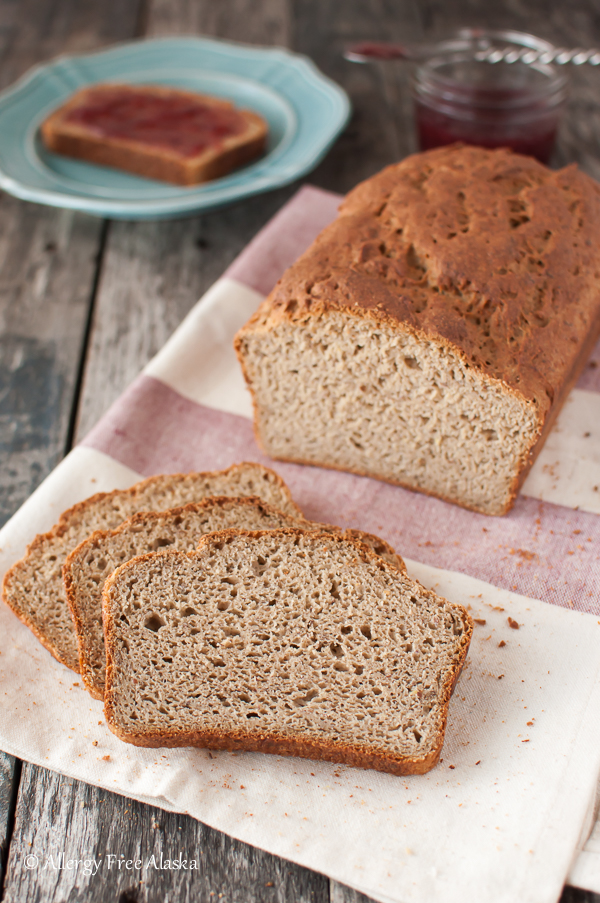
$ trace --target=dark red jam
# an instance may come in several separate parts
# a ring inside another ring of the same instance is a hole
[[[202,99],[175,93],[160,93],[149,90],[116,87],[88,91],[85,102],[72,109],[65,118],[67,122],[81,124],[101,137],[130,140],[175,152],[183,158],[193,157],[210,147],[219,146],[225,139],[242,133],[247,126],[244,119],[235,108],[206,103]]]
[[[425,150],[458,142],[490,148],[509,147],[516,152],[535,157],[541,162],[547,164],[554,148],[560,114],[555,110],[545,114],[540,110],[527,121],[515,120],[510,114],[492,107],[484,111],[475,102],[479,99],[473,90],[473,118],[459,118],[452,115],[453,109],[436,110],[418,100],[415,101],[415,117],[420,149]]]
[[[457,142],[491,148],[508,146],[517,152],[535,157],[547,164],[553,149],[560,118],[566,97],[566,81],[563,75],[548,65],[502,62],[492,63],[470,57],[467,52],[431,60],[417,70],[413,85],[416,124],[421,151]]]

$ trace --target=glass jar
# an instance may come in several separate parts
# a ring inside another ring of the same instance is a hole
[[[457,41],[440,42],[434,56],[417,68],[412,85],[417,131],[421,150],[459,142],[487,147],[509,147],[520,153],[531,155],[544,163],[548,162],[553,149],[561,113],[564,107],[567,91],[567,79],[557,67],[540,62],[494,62],[480,58],[488,50],[511,48],[520,52],[525,48],[543,53],[552,49],[552,45],[531,35],[518,32],[465,29],[457,36],[465,42],[457,51]]]

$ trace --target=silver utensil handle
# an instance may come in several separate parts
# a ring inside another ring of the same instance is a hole
[[[476,59],[492,63],[502,62],[511,63],[520,61],[530,65],[535,63],[564,65],[568,64],[577,65],[600,65],[600,50],[596,48],[587,49],[579,48],[555,48],[545,51],[538,51],[526,48],[518,49],[508,47],[501,49],[483,49],[475,53]]]
[[[600,65],[600,48],[553,48],[541,51],[525,47],[521,48],[508,47],[500,48],[482,46],[474,52],[474,59],[494,64],[501,62],[511,63],[522,62],[529,65],[537,63],[563,65]],[[347,47],[344,53],[346,59],[353,62],[389,61],[399,59],[416,61],[433,57],[440,53],[450,53],[473,48],[473,42],[458,39],[454,41],[445,41],[438,45],[426,44],[403,45],[383,42],[363,42]]]

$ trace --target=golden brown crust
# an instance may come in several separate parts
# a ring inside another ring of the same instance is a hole
[[[119,738],[134,745],[153,748],[191,746],[216,749],[253,751],[323,760],[364,768],[369,768],[397,775],[424,774],[437,764],[443,744],[450,699],[465,662],[474,629],[473,621],[466,609],[455,603],[447,603],[460,613],[465,629],[460,642],[460,650],[441,690],[440,701],[441,716],[439,738],[428,755],[420,759],[387,754],[381,750],[351,744],[283,737],[265,732],[163,731],[140,733],[125,730],[115,723],[114,654],[116,627],[111,611],[110,590],[123,570],[135,563],[154,559],[158,556],[173,556],[178,554],[167,551],[139,556],[119,567],[105,583],[103,594],[103,614],[105,629],[107,660],[107,673],[104,711],[107,725]],[[249,531],[230,529],[209,534],[201,539],[196,552],[187,553],[187,557],[200,557],[203,548],[211,544],[224,543],[239,536],[258,537],[274,532],[283,535],[299,536],[302,532],[292,528],[275,531]],[[326,538],[335,542],[350,542],[355,546],[358,556],[365,561],[375,561],[380,569],[394,570],[393,566],[379,557],[361,542],[351,537],[317,533],[312,534],[315,539]],[[422,588],[428,596],[437,596],[432,591]]]
[[[100,699],[104,698],[103,694],[96,689],[93,677],[93,673],[88,666],[88,661],[85,628],[76,600],[72,575],[70,568],[70,562],[83,543],[80,543],[67,558],[62,569],[63,582],[67,601],[73,622],[78,646],[79,658],[79,669],[84,685],[93,698]],[[92,543],[105,535],[105,531],[95,531],[84,542]]]
[[[203,731],[157,734],[151,738],[123,730],[110,721],[105,702],[105,714],[109,728],[119,739],[137,746],[153,748],[174,748],[186,746],[218,750],[256,752],[299,757],[342,764],[358,768],[371,769],[399,776],[425,774],[438,763],[443,743],[443,735],[436,748],[423,758],[395,757],[380,751],[342,743],[332,744],[305,739],[281,737],[265,733],[255,733]]]
[[[200,99],[208,106],[231,109],[233,104],[218,98],[157,86],[139,86],[106,84],[80,90],[42,123],[41,134],[46,147],[53,152],[98,164],[128,171],[138,175],[185,186],[194,185],[223,176],[259,156],[266,149],[267,123],[257,114],[248,110],[237,110],[245,123],[245,132],[225,139],[217,146],[208,148],[192,158],[184,158],[175,151],[122,138],[98,136],[84,126],[65,121],[65,114],[84,103],[91,92],[108,91],[143,92],[156,96],[172,96]]]

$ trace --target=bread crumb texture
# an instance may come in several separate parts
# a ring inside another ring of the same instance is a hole
[[[118,566],[139,555],[161,549],[193,551],[202,535],[233,527],[254,530],[294,527],[305,530],[325,530],[342,533],[341,529],[316,523],[284,513],[256,497],[239,498],[218,497],[161,512],[138,512],[113,531],[97,531],[78,545],[68,557],[63,568],[63,576],[69,605],[74,621],[78,641],[81,672],[88,690],[97,698],[103,698],[105,675],[105,651],[102,618],[102,592],[105,581]],[[378,554],[405,570],[404,562],[387,543],[377,537],[357,531],[347,531],[348,535],[354,534]]]
[[[362,183],[343,201],[338,218],[322,232],[310,249],[289,269],[249,323],[238,333],[236,348],[254,398],[257,433],[266,450],[275,457],[347,469],[419,489],[486,513],[501,514],[510,507],[550,412],[581,367],[600,320],[600,187],[573,165],[555,173],[534,160],[508,152],[454,146],[414,155]]]
[[[442,744],[450,696],[466,655],[473,626],[467,611],[429,592],[359,543],[335,535],[286,530],[267,532],[226,531],[204,537],[196,553],[170,552],[139,557],[119,568],[105,584],[104,605],[108,660],[106,702],[107,723],[121,738],[146,746],[201,746],[292,754],[376,768],[398,774],[427,772],[437,761]]]
[[[274,472],[257,464],[246,462],[217,472],[161,475],[151,477],[127,489],[97,494],[65,511],[55,526],[47,533],[38,535],[28,547],[26,555],[5,574],[2,590],[3,599],[57,659],[75,671],[79,671],[79,658],[75,632],[62,580],[62,567],[67,557],[80,542],[96,530],[113,529],[135,512],[166,509],[211,496],[258,496],[286,513],[301,515],[292,500],[288,488]]]

